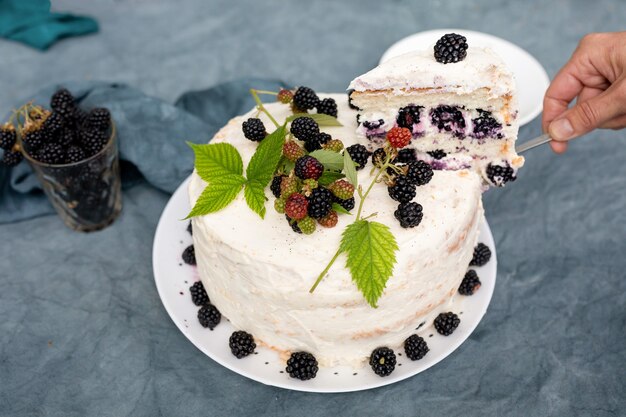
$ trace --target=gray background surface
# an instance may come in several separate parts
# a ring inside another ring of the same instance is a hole
[[[54,215],[0,227],[0,416],[112,416],[253,415],[257,416],[394,415],[430,415],[617,416],[626,413],[626,174],[625,132],[599,131],[575,142],[566,155],[554,156],[547,147],[531,151],[517,182],[503,190],[489,191],[484,198],[487,216],[497,243],[499,266],[496,290],[487,314],[470,339],[444,361],[420,375],[388,387],[359,393],[320,395],[286,391],[252,382],[214,363],[187,341],[168,317],[158,297],[152,277],[151,246],[158,217],[169,197],[144,183],[124,192],[124,214],[106,231],[85,235],[68,231]],[[54,9],[94,15],[102,26],[98,35],[61,41],[44,54],[0,39],[0,114],[5,114],[18,99],[54,81],[102,79],[126,82],[156,96],[172,101],[183,92],[244,76],[273,77],[325,91],[343,91],[352,78],[374,66],[385,49],[398,39],[415,32],[442,27],[458,27],[491,33],[516,43],[537,57],[552,77],[586,32],[624,29],[626,5],[622,0],[574,1],[351,1],[156,1],[138,0],[92,1],[54,1]],[[522,140],[541,133],[538,119],[520,130]]]

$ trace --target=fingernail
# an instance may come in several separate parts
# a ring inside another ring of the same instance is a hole
[[[551,135],[553,139],[560,140],[565,140],[570,138],[574,134],[574,130],[571,124],[568,119],[564,118],[555,121],[550,124],[549,129]]]

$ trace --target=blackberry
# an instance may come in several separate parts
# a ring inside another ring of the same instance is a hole
[[[457,291],[462,295],[470,296],[481,287],[481,282],[475,270],[469,269],[465,275]]]
[[[309,217],[316,219],[320,219],[326,216],[330,212],[332,204],[333,196],[332,192],[325,188],[319,187],[312,190],[310,195],[307,199],[309,203],[308,206],[308,213]]]
[[[437,160],[440,160],[447,156],[446,152],[440,149],[439,149],[432,151],[428,151],[427,154],[429,155],[433,158]]]
[[[56,112],[52,112],[43,122],[40,129],[44,135],[48,135],[48,137],[51,137],[57,133],[61,131],[65,124],[65,119],[61,114]]]
[[[35,157],[40,162],[47,164],[62,164],[65,160],[65,152],[63,148],[60,144],[56,143],[46,143],[37,153]]]
[[[22,138],[22,142],[24,145],[25,149],[29,154],[34,156],[36,151],[37,151],[42,147],[43,143],[43,139],[39,131],[40,130],[31,130],[24,134]]]
[[[302,234],[302,230],[300,230],[299,225],[298,227],[297,221],[290,218],[289,217],[289,216],[285,214],[286,219],[289,224],[294,232],[300,234]]]
[[[56,112],[65,117],[71,115],[74,111],[75,107],[75,103],[74,98],[68,90],[63,88],[55,92],[51,98],[50,107]]]
[[[364,168],[367,163],[370,153],[365,146],[359,144],[355,144],[346,148],[346,150],[349,154],[351,158],[357,165],[355,170],[360,170]]]
[[[453,33],[449,33],[441,37],[436,43],[434,47],[434,55],[437,62],[445,64],[450,63],[455,63],[464,60],[467,54],[468,45],[465,37],[461,35]]]
[[[293,352],[287,362],[286,367],[286,371],[290,376],[290,377],[302,380],[308,380],[316,377],[318,369],[318,363],[315,357],[311,354],[307,352]]]
[[[382,166],[386,160],[387,156],[387,154],[384,148],[377,148],[372,154],[372,164],[378,167]]]
[[[229,346],[232,354],[239,359],[243,358],[253,353],[256,347],[256,344],[252,335],[244,331],[236,331],[232,333],[229,339]]]
[[[73,146],[69,147],[66,153],[66,163],[76,163],[83,160],[86,156],[82,148],[81,148],[77,146]]]
[[[198,311],[197,316],[200,323],[203,327],[208,328],[212,330],[220,323],[221,319],[221,314],[217,308],[212,304],[209,303],[201,307]]]
[[[201,281],[196,281],[189,289],[190,293],[192,302],[197,306],[202,306],[210,303],[209,297]]]
[[[283,145],[282,150],[282,154],[288,161],[295,162],[299,158],[305,155],[306,153],[302,147],[295,141],[291,140],[287,140]]]
[[[342,199],[335,197],[334,202],[338,204],[345,209],[345,210],[350,211],[355,208],[355,199],[354,197],[347,199]]]
[[[284,89],[280,89],[280,90],[277,95],[277,101],[284,104],[288,104],[292,102],[294,94],[291,90]]]
[[[263,123],[260,119],[256,118],[250,118],[242,123],[242,129],[245,137],[249,140],[259,142],[263,140],[267,136],[267,132],[265,127]]]
[[[500,132],[502,128],[502,124],[498,123],[492,116],[492,113],[481,109],[476,109],[479,113],[479,117],[472,120],[473,127],[473,131],[472,136],[478,139],[481,139],[487,137],[494,137],[499,139],[503,137],[503,136]]]
[[[369,363],[375,373],[380,376],[383,377],[390,375],[394,371],[396,363],[396,356],[393,350],[389,348],[385,347],[379,347],[372,352],[370,358]]]
[[[418,226],[423,218],[422,207],[419,203],[413,202],[408,202],[400,204],[394,213],[394,217],[398,220],[403,228],[410,228]]]
[[[453,333],[460,323],[460,320],[457,315],[451,312],[447,312],[445,313],[441,313],[436,317],[434,321],[434,325],[438,333],[445,336],[449,336]]]
[[[405,148],[398,151],[398,155],[394,161],[394,163],[399,163],[406,164],[413,161],[417,160],[416,150],[412,148]]]
[[[94,155],[98,153],[102,150],[106,143],[106,137],[104,133],[100,131],[96,130],[82,130],[79,135],[79,140],[82,145],[88,156]]]
[[[338,112],[337,105],[334,99],[330,98],[325,98],[316,106],[317,112],[321,114],[325,114],[333,117],[337,117]]]
[[[488,246],[483,243],[478,243],[473,252],[473,256],[470,262],[470,266],[482,266],[489,262],[491,256],[491,252]]]
[[[299,193],[294,193],[290,195],[286,201],[284,209],[285,213],[292,219],[296,220],[300,220],[306,217],[307,213],[308,201],[305,196]],[[300,229],[304,231],[299,224]]]
[[[341,199],[348,199],[354,196],[355,187],[351,183],[344,179],[339,179],[328,185],[327,188],[332,192],[334,197]]]
[[[95,108],[90,111],[84,121],[86,127],[93,129],[98,130],[105,132],[109,129],[111,122],[111,115],[108,109],[104,108]]]
[[[388,187],[389,194],[392,199],[401,203],[407,203],[411,201],[416,195],[416,186],[404,175],[399,175],[395,180],[394,184]]]
[[[509,182],[515,181],[516,177],[513,168],[508,165],[505,166],[489,164],[486,170],[487,177],[491,181],[493,185],[500,187],[505,185],[508,181]]]
[[[280,198],[281,193],[281,189],[280,187],[282,180],[285,176],[286,175],[278,175],[274,176],[270,186],[270,190],[271,190],[273,195],[277,198]]]
[[[190,245],[183,251],[182,256],[183,261],[187,264],[192,265],[196,265],[195,249],[193,244],[191,245]]]
[[[190,221],[186,230],[187,230],[187,232],[191,235],[193,235],[193,227],[191,221]]]
[[[338,215],[336,211],[332,210],[331,210],[328,215],[323,218],[318,220],[318,223],[324,227],[328,228],[332,228],[336,226],[338,222]]]
[[[423,107],[414,105],[410,105],[400,109],[396,121],[398,126],[410,129],[412,131],[414,125],[420,123],[420,114]]]
[[[2,161],[4,165],[8,167],[12,167],[18,165],[23,159],[23,154],[19,151],[5,150],[4,153]]]
[[[0,130],[0,148],[6,150],[10,150],[15,144],[17,139],[17,135],[15,130],[12,125],[4,125]]]
[[[331,135],[324,132],[321,132],[313,138],[309,140],[305,141],[304,146],[307,152],[312,152],[319,149],[322,149],[324,144],[328,143],[332,139]]]
[[[302,233],[306,235],[309,235],[314,233],[316,229],[316,223],[314,219],[310,217],[307,216],[302,219],[297,221],[298,226]]]
[[[297,160],[295,164],[294,171],[296,176],[301,179],[312,179],[316,180],[320,178],[324,170],[324,166],[315,158],[309,155],[305,155]]]
[[[414,334],[405,340],[404,345],[405,353],[408,358],[413,361],[422,359],[427,353],[429,349],[425,340],[421,337],[415,334]]]
[[[375,121],[365,121],[362,123],[365,128],[369,130],[372,130],[380,128],[384,123],[384,121],[383,119],[379,119]]]
[[[317,107],[320,102],[319,98],[315,92],[315,91],[310,88],[302,86],[297,89],[293,97],[293,103],[296,109],[302,112],[305,112],[314,108]]]
[[[310,117],[298,117],[291,122],[290,131],[296,138],[302,141],[307,141],[316,139],[320,132],[318,123]]]
[[[67,127],[58,132],[54,140],[57,143],[65,147],[69,146],[73,143],[78,142],[78,136],[77,132],[73,129]]]
[[[356,110],[361,110],[360,108],[353,104],[353,100],[351,96],[351,95],[355,90],[353,89],[351,89],[347,91],[348,99],[348,103],[350,108]],[[358,123],[358,120],[357,121]]]
[[[430,114],[432,124],[438,128],[441,131],[449,132],[457,137],[464,137],[464,133],[466,125],[463,115],[459,108],[455,106],[442,105],[435,108],[431,109]]]
[[[390,145],[394,148],[399,149],[406,147],[410,142],[412,138],[412,132],[407,128],[397,126],[392,128],[388,131],[386,135],[386,139]]]
[[[408,164],[407,173],[407,177],[410,182],[418,186],[421,186],[429,183],[433,176],[433,171],[430,165],[423,161],[419,160]]]

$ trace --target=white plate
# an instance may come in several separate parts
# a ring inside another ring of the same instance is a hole
[[[530,54],[516,45],[503,39],[484,33],[461,29],[439,29],[414,34],[400,40],[387,49],[381,58],[380,63],[384,62],[393,57],[415,50],[431,49],[439,38],[447,33],[459,33],[466,37],[470,46],[489,47],[502,57],[514,74],[517,84],[517,89],[519,101],[519,118],[520,126],[529,122],[541,113],[544,94],[548,87],[550,82],[548,75],[542,65]]]
[[[427,324],[417,332],[427,341],[430,350],[423,359],[413,362],[407,359],[403,351],[393,346],[399,363],[393,373],[386,378],[379,377],[367,366],[356,370],[346,366],[320,369],[315,379],[302,381],[290,378],[284,371],[285,363],[279,359],[278,354],[268,348],[257,348],[255,354],[239,360],[232,355],[228,346],[228,340],[234,329],[225,318],[213,331],[202,327],[197,320],[197,308],[191,301],[189,288],[198,278],[196,268],[182,263],[181,256],[183,250],[194,241],[186,230],[188,221],[181,221],[189,212],[187,187],[189,182],[189,177],[175,192],[162,213],[156,232],[153,247],[153,266],[156,285],[161,299],[172,320],[187,338],[204,353],[220,364],[239,374],[262,383],[293,390],[316,392],[347,392],[373,388],[397,382],[417,374],[436,364],[450,354],[466,340],[478,324],[486,311],[494,290],[497,264],[494,242],[487,221],[482,224],[480,240],[490,247],[492,254],[490,262],[477,270],[482,282],[480,289],[472,297],[457,296],[450,310],[460,315],[461,323],[454,333],[447,337],[439,335],[431,324]]]

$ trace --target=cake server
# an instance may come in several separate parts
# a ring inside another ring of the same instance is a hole
[[[515,147],[516,153],[520,154],[528,150],[536,147],[551,141],[551,138],[547,132],[535,138],[525,142]]]

